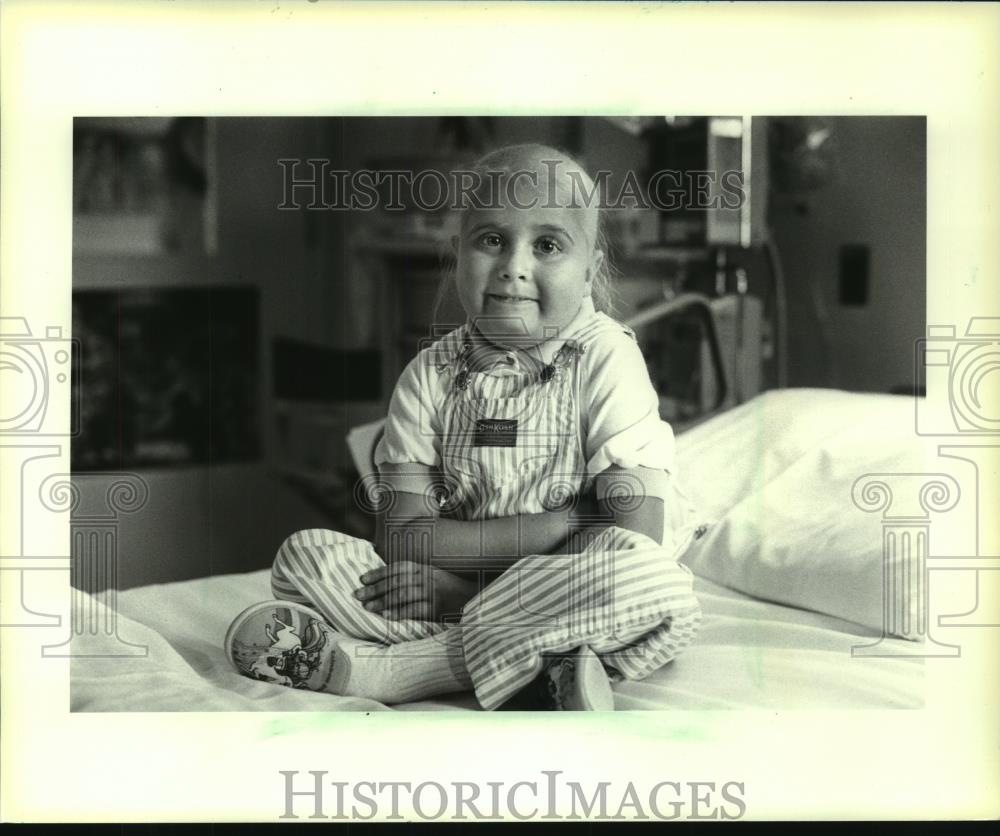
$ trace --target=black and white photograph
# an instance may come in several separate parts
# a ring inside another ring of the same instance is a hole
[[[220,227],[217,253],[192,265],[147,253],[93,255],[83,227],[74,229],[74,330],[81,352],[72,463],[81,509],[106,498],[122,478],[145,497],[144,507],[120,514],[114,556],[93,549],[86,518],[74,524],[75,571],[81,582],[117,579],[115,628],[79,638],[90,658],[73,661],[73,711],[331,710],[619,710],[921,707],[922,641],[928,637],[924,544],[929,518],[886,532],[900,544],[890,553],[861,476],[921,468],[924,447],[911,428],[919,387],[912,351],[925,323],[926,121],[923,117],[663,116],[634,117],[213,118]],[[115,654],[118,641],[164,649],[126,664]]]
[[[995,210],[997,120],[974,85],[949,99],[949,84],[972,77],[997,87],[987,26],[999,7],[961,12],[935,50],[964,56],[938,85],[915,93],[928,63],[874,35],[893,30],[881,11],[868,31],[846,10],[862,63],[838,70],[819,22],[833,7],[790,8],[787,29],[764,36],[750,4],[734,6],[725,44],[754,44],[745,63],[717,48],[719,67],[695,71],[696,35],[708,32],[687,4],[601,4],[607,26],[552,28],[576,4],[533,8],[400,4],[379,23],[322,1],[158,10],[173,25],[150,35],[144,17],[80,12],[42,24],[15,1],[11,31],[59,40],[101,18],[109,27],[107,55],[58,61],[66,86],[46,85],[37,111],[6,106],[2,358],[4,703],[31,673],[75,747],[100,729],[110,775],[126,770],[123,811],[97,777],[47,808],[28,778],[46,768],[21,731],[4,722],[4,765],[15,820],[477,820],[978,818],[996,813],[997,721],[978,716],[995,696],[996,625],[1000,623],[1000,543],[991,524],[1000,446],[998,269],[985,243]],[[490,37],[538,26],[561,37],[549,60],[513,70]],[[81,86],[147,44],[150,67],[186,67],[177,77],[118,66],[115,87]],[[460,40],[469,76],[450,75],[439,29],[453,6],[448,31],[480,35]],[[899,13],[915,42],[930,43],[933,4]],[[219,776],[217,786],[171,768],[179,748]],[[5,73],[38,60],[29,36],[5,56]],[[862,95],[864,61],[885,77]]]

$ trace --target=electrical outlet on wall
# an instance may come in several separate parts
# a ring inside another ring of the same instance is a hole
[[[840,246],[838,271],[839,303],[843,306],[867,306],[869,297],[869,279],[870,251],[868,245],[862,244],[846,244]]]

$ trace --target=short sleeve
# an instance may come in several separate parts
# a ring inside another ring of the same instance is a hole
[[[374,463],[383,474],[428,474],[440,465],[440,419],[438,407],[442,400],[436,393],[435,380],[428,372],[428,365],[419,354],[405,368],[396,385],[391,399],[383,435],[375,448]]]
[[[589,346],[584,354],[586,373],[581,390],[588,476],[595,476],[613,465],[626,469],[642,467],[673,474],[675,463],[675,443],[672,428],[659,417],[659,400],[650,380],[643,356],[634,338],[621,330],[604,333]]]

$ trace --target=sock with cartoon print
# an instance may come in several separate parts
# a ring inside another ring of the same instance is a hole
[[[293,602],[271,601],[252,606],[239,615],[230,627],[225,640],[226,654],[237,669],[249,678],[307,690],[374,699],[384,703],[399,703],[448,693],[471,690],[472,683],[464,662],[461,625],[454,625],[433,637],[384,645],[353,638],[337,632],[310,608]]]

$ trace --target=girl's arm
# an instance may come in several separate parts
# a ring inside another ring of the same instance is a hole
[[[377,514],[375,547],[387,562],[401,559],[417,561],[452,570],[473,569],[486,564],[492,569],[504,570],[529,554],[570,553],[581,550],[577,545],[582,531],[614,525],[640,533],[659,543],[663,535],[664,505],[661,497],[646,494],[646,487],[663,478],[663,472],[643,467],[627,469],[612,465],[596,477],[598,499],[596,505],[585,497],[572,510],[520,515],[485,520],[463,521],[440,517],[431,513],[421,494],[397,491],[391,513]]]
[[[663,543],[665,519],[665,497],[672,496],[671,475],[674,471],[675,447],[672,429],[660,417],[659,397],[651,382],[645,360],[632,331],[615,328],[603,332],[594,339],[580,361],[584,384],[581,388],[584,449],[588,467],[596,474],[596,495],[600,509],[616,526],[642,534],[657,543]]]
[[[552,553],[564,546],[575,528],[581,524],[581,514],[593,516],[593,502],[584,502],[571,511],[550,511],[545,513],[517,515],[486,520],[464,521],[437,516],[430,512],[422,495],[397,491],[391,512],[377,514],[375,544],[376,550],[386,561],[407,560],[422,562],[454,571],[474,570],[481,566],[500,571],[507,569],[526,555]]]
[[[596,477],[598,502],[601,516],[612,519],[614,525],[645,535],[657,543],[661,543],[664,532],[665,509],[663,498],[648,492],[654,484],[661,483],[665,472],[642,466],[626,469],[616,465],[612,465]],[[621,492],[616,494],[616,484]]]
[[[460,612],[465,603],[478,593],[483,582],[509,568],[526,555],[544,553],[576,553],[584,549],[583,531],[615,525],[641,533],[658,543],[663,531],[663,500],[645,494],[646,479],[652,481],[661,473],[644,468],[624,469],[613,466],[598,476],[596,488],[603,499],[596,505],[585,498],[574,511],[558,511],[478,521],[458,521],[438,516],[429,509],[423,493],[395,491],[391,510],[377,513],[375,546],[387,565],[358,578],[361,585],[355,593],[367,608],[393,617],[436,618]]]
[[[569,533],[576,520],[571,512],[559,511],[478,521],[462,521],[444,518],[430,511],[423,493],[403,491],[394,491],[391,511],[377,513],[375,547],[387,564],[362,575],[355,595],[367,609],[395,618],[437,619],[457,613],[487,583],[527,555],[557,551],[571,539]],[[596,510],[596,504],[584,502],[588,510]]]

